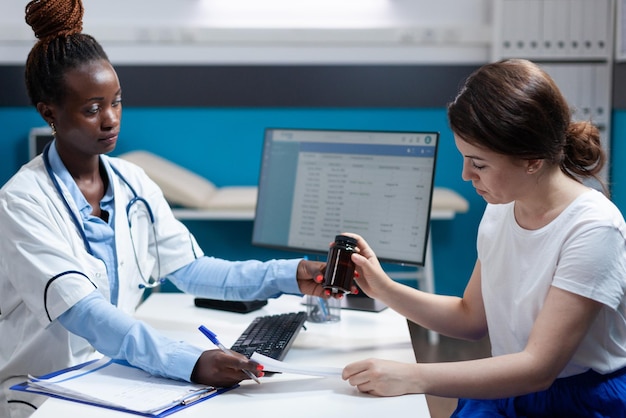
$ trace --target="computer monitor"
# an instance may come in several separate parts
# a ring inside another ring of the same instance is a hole
[[[338,233],[354,232],[364,236],[382,262],[423,266],[425,259],[439,134],[435,132],[408,132],[343,130],[291,129],[268,128],[265,132],[252,243],[259,246],[303,252],[307,254],[327,254],[329,245]]]
[[[47,126],[42,127],[32,128],[29,133],[29,142],[28,146],[29,150],[29,159],[31,159],[43,152],[46,145],[54,139],[51,128]]]

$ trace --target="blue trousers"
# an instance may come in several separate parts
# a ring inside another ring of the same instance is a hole
[[[460,399],[457,407],[451,417],[460,418],[470,417],[474,418],[485,417],[517,417],[524,418],[547,417],[556,418],[561,417],[574,418],[578,417],[615,418],[626,417],[626,368],[607,375],[602,375],[591,370],[578,375],[557,379],[547,390],[516,397],[490,400]]]

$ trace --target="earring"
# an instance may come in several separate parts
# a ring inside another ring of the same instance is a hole
[[[51,122],[50,124],[52,136],[56,137],[56,130],[54,125],[55,124]]]

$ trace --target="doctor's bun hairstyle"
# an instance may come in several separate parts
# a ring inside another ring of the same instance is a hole
[[[26,61],[25,78],[27,91],[32,104],[36,106],[38,102],[53,103],[61,103],[64,98],[64,75],[66,71],[76,68],[86,63],[101,60],[108,61],[108,57],[99,43],[92,36],[82,33],[82,29],[84,9],[81,0],[32,0],[25,7],[25,19],[27,23],[33,30],[35,35],[38,40],[31,50]]]
[[[597,176],[606,162],[606,156],[602,147],[599,130],[589,121],[572,121],[571,109],[553,79],[537,65],[527,60],[519,59],[509,59],[484,65],[469,76],[455,99],[448,106],[448,118],[452,131],[465,141],[501,154],[524,159],[542,159],[551,164],[558,164],[564,173],[573,179],[592,177],[603,183]]]

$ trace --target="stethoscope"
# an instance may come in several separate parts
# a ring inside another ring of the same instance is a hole
[[[118,178],[129,188],[133,196],[126,206],[126,212],[128,223],[130,236],[135,262],[139,271],[143,283],[139,284],[139,289],[149,289],[157,287],[165,281],[161,276],[160,256],[156,234],[155,220],[152,209],[146,199],[138,195],[135,190],[124,176],[111,163],[109,165]],[[134,205],[138,205],[143,206],[150,220],[153,234],[155,238],[155,245],[157,264],[157,280],[150,277],[146,278],[141,269],[132,232],[131,211]],[[48,143],[43,150],[42,156],[46,170],[82,238],[85,248],[90,255],[94,256],[92,249],[81,222],[71,208],[53,171],[49,159],[49,149],[52,143]]]

